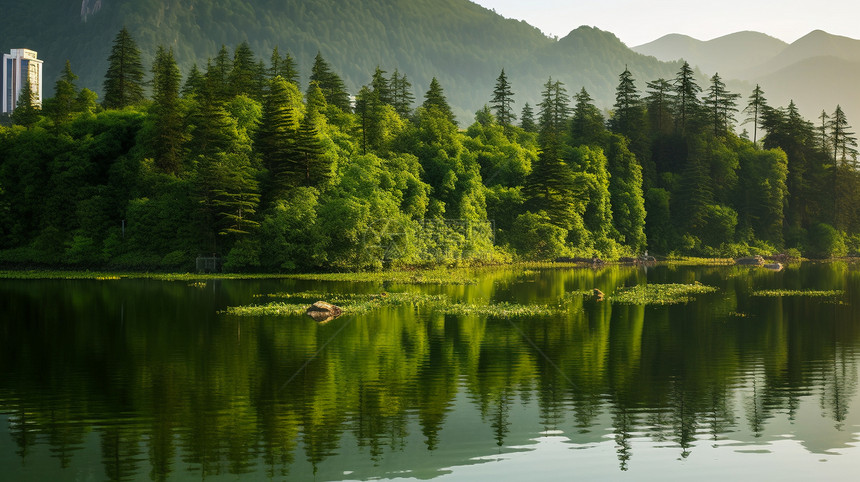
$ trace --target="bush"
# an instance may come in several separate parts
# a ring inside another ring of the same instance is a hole
[[[807,252],[804,254],[808,257],[822,259],[847,255],[847,249],[842,235],[835,228],[823,222],[812,227],[809,231],[808,238],[809,236]]]
[[[565,243],[567,235],[567,230],[551,224],[547,215],[542,212],[537,214],[533,213],[526,213],[517,217],[511,229],[510,238],[511,245],[523,259],[532,260],[549,260],[564,256],[568,253]]]

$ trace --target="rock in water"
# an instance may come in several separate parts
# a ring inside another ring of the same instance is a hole
[[[765,264],[765,262],[762,256],[752,256],[746,257],[736,259],[735,262],[736,265],[755,266],[761,266]]]
[[[769,270],[777,271],[781,271],[783,269],[783,265],[781,263],[775,262],[777,263],[773,263],[765,264],[763,267]]]
[[[604,299],[604,293],[600,290],[596,288],[592,290],[595,298],[597,302],[605,300]]]
[[[341,308],[335,305],[322,301],[318,301],[309,307],[305,313],[316,321],[322,323],[330,321],[340,316],[343,312]]]

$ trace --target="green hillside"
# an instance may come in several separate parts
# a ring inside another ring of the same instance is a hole
[[[79,84],[100,92],[111,42],[116,33],[125,25],[142,49],[144,64],[149,66],[157,45],[171,46],[184,75],[195,61],[201,68],[224,45],[231,49],[246,40],[259,59],[268,60],[273,47],[292,53],[306,82],[315,53],[319,52],[343,78],[352,94],[370,81],[370,76],[377,65],[390,73],[397,69],[408,76],[419,100],[435,75],[442,84],[457,115],[465,122],[489,99],[494,80],[502,67],[509,73],[517,96],[517,110],[526,102],[538,102],[540,88],[549,76],[564,82],[571,91],[586,87],[602,108],[612,104],[617,76],[627,64],[641,82],[659,77],[672,77],[679,65],[664,64],[630,51],[614,35],[591,28],[580,28],[561,40],[549,38],[527,23],[504,18],[467,0],[364,0],[351,2],[282,0],[215,0],[208,2],[185,0],[85,0],[81,3],[56,0],[41,1],[7,0],[9,10],[23,12],[18,21],[5,24],[0,49],[23,48],[35,49],[46,63],[46,81],[53,82],[67,58],[80,78]]]

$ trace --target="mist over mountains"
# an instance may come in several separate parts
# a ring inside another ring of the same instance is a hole
[[[790,44],[758,32],[740,32],[706,41],[701,41],[685,35],[671,34],[646,44],[634,47],[634,51],[666,61],[684,59],[709,76],[718,71],[722,77],[761,85],[771,106],[783,106],[793,99],[807,119],[814,120],[823,110],[830,114],[839,103],[850,119],[860,117],[860,101],[855,80],[860,72],[860,40],[830,34],[820,30],[816,30]]]
[[[613,34],[583,25],[561,39],[550,38],[528,23],[506,18],[466,0],[361,0],[352,2],[284,0],[214,0],[207,2],[186,0],[60,0],[7,0],[7,11],[17,12],[15,21],[6,23],[0,36],[0,49],[5,52],[13,48],[31,48],[45,61],[46,92],[50,94],[66,58],[79,78],[78,85],[101,91],[112,39],[126,25],[141,49],[145,65],[149,65],[158,45],[172,47],[184,76],[195,62],[201,69],[223,44],[231,50],[240,42],[247,41],[258,58],[267,63],[273,47],[290,52],[298,62],[305,87],[314,55],[319,52],[344,79],[353,94],[366,84],[377,65],[390,73],[397,69],[408,76],[419,103],[433,76],[438,78],[461,124],[471,123],[473,113],[489,101],[495,79],[503,67],[514,89],[517,113],[527,101],[534,106],[548,77],[564,82],[570,94],[584,86],[602,109],[612,107],[619,74],[628,66],[642,91],[646,81],[662,78],[673,79],[683,58],[701,69],[700,84],[706,87],[706,77],[718,71],[731,87],[746,98],[755,82],[761,83],[772,106],[779,106],[793,98],[806,116],[813,118],[823,109],[831,113],[838,101],[851,119],[860,114],[860,103],[849,84],[860,68],[860,41],[816,31],[790,45],[757,32],[741,32],[705,42],[675,33],[631,50]]]

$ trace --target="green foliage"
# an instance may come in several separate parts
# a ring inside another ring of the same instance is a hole
[[[568,254],[566,239],[568,234],[566,229],[558,226],[544,213],[525,213],[518,216],[511,227],[508,239],[510,244],[523,259],[539,261],[555,259]]]
[[[633,287],[620,290],[609,297],[609,300],[615,303],[642,305],[666,305],[691,302],[692,298],[691,295],[697,295],[711,293],[718,291],[717,288],[701,284],[697,282],[693,284],[641,284]]]
[[[809,245],[807,250],[804,254],[813,258],[827,258],[843,256],[847,254],[847,251],[843,237],[835,228],[828,224],[824,223],[820,223],[811,227],[809,231]]]
[[[136,43],[127,29],[123,27],[116,37],[108,60],[109,66],[105,75],[104,86],[104,95],[103,106],[108,109],[120,109],[141,103],[144,99],[143,88],[144,71],[140,56],[140,52]]]

